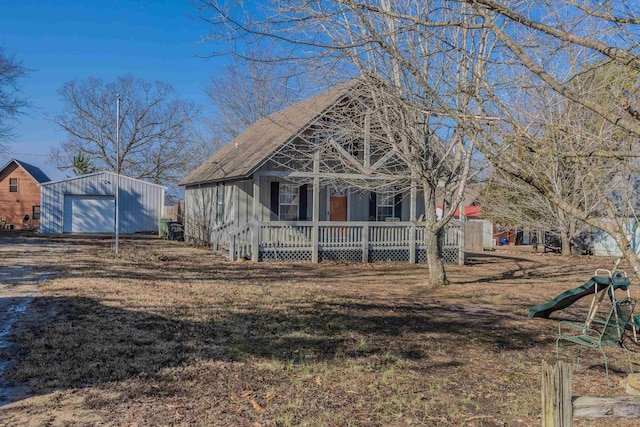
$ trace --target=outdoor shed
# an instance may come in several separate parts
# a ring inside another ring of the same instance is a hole
[[[113,233],[115,229],[115,197],[118,186],[118,175],[104,171],[47,183],[41,185],[41,233]],[[158,220],[161,216],[164,203],[165,187],[140,180],[120,175],[118,204],[119,216],[119,233],[151,232],[158,230]]]

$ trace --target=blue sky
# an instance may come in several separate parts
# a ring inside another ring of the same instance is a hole
[[[98,0],[84,1],[62,0],[0,0],[0,43],[8,53],[15,54],[30,74],[20,82],[20,88],[32,107],[12,125],[16,136],[8,144],[11,155],[0,158],[1,165],[14,157],[40,167],[53,179],[60,179],[69,175],[58,171],[49,163],[48,152],[62,141],[65,136],[46,118],[59,114],[63,107],[58,97],[58,89],[68,80],[98,77],[107,82],[120,75],[129,73],[150,81],[159,80],[172,84],[181,98],[188,98],[199,104],[206,114],[211,105],[203,93],[209,78],[222,68],[221,58],[205,59],[196,56],[206,56],[211,47],[198,42],[207,31],[206,24],[188,17],[196,12],[187,0]]]

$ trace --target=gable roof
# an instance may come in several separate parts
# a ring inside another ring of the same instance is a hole
[[[178,184],[184,186],[247,177],[257,170],[276,150],[297,136],[328,109],[334,105],[347,94],[349,88],[354,84],[355,80],[351,80],[305,100],[291,105],[256,122],[187,176]]]
[[[15,159],[11,159],[5,166],[0,169],[0,171],[6,169],[10,164],[14,163],[18,166],[25,170],[36,182],[40,184],[50,181],[50,179],[42,170],[37,167],[22,161]]]

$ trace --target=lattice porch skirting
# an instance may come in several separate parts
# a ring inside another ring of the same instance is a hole
[[[312,262],[312,253],[311,249],[303,249],[277,248],[271,247],[269,248],[261,248],[259,252],[259,261],[272,262]],[[370,248],[368,256],[369,262],[376,263],[408,263],[410,258],[409,252],[408,248],[384,249]],[[362,253],[361,249],[350,248],[348,249],[340,249],[320,250],[318,256],[320,262],[332,261],[336,262],[355,263],[362,262]],[[453,265],[458,264],[459,258],[459,253],[458,248],[443,248],[443,258],[445,264]],[[417,248],[416,253],[416,262],[419,264],[425,264],[427,260],[425,248]]]

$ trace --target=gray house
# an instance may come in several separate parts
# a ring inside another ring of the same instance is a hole
[[[118,188],[118,175],[104,171],[41,184],[41,219],[40,232],[45,233],[113,233],[115,229],[115,195]],[[119,175],[119,232],[124,233],[149,232],[158,230],[158,220],[162,213],[165,187],[121,175]]]
[[[284,109],[258,121],[185,178],[180,184],[185,186],[185,238],[190,241],[228,251],[231,259],[242,258],[276,261],[310,261],[335,260],[347,262],[391,261],[396,262],[427,262],[424,247],[424,229],[418,221],[424,209],[420,191],[400,192],[389,186],[379,191],[364,191],[339,184],[339,173],[329,170],[320,170],[320,160],[296,162],[295,156],[282,154],[290,147],[295,146],[300,150],[320,135],[317,122],[324,119],[329,111],[348,97],[350,84],[341,85]],[[446,231],[445,260],[457,264],[463,257],[461,242],[462,225],[454,221]],[[368,151],[369,143],[365,138],[357,160],[374,166],[387,160],[390,156],[377,156]],[[363,129],[363,135],[369,134],[369,129]]]

